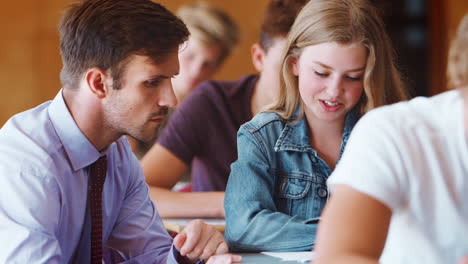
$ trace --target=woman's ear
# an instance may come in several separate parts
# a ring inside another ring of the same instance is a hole
[[[251,54],[252,62],[254,66],[258,72],[262,72],[263,70],[264,59],[266,54],[264,50],[261,46],[260,44],[256,43],[252,45],[251,50]]]
[[[101,68],[93,67],[95,68],[90,68],[85,74],[85,80],[88,88],[91,92],[91,93],[95,95],[99,98],[104,98],[109,92],[109,85],[110,77],[108,73],[100,69]]]
[[[288,63],[291,70],[294,75],[297,76],[299,75],[299,61],[298,57],[294,56],[292,56],[288,59]]]

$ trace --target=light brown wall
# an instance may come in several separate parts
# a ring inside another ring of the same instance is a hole
[[[22,1],[3,1],[0,10],[0,33],[2,37],[0,45],[0,127],[10,117],[14,114],[35,106],[48,99],[52,99],[60,88],[59,73],[61,66],[58,45],[57,25],[62,11],[73,0],[24,0]],[[268,0],[206,0],[226,10],[241,26],[241,45],[227,61],[222,70],[216,75],[214,79],[235,79],[244,74],[254,72],[250,59],[250,45],[258,39],[259,22]],[[446,49],[448,45],[448,37],[455,29],[460,19],[468,10],[468,1],[462,0],[434,0],[431,22],[434,27],[431,54],[435,59],[431,64],[431,94],[445,90],[445,65]],[[162,0],[161,3],[174,12],[182,4],[191,1],[183,0]]]
[[[461,19],[468,11],[468,1],[464,0],[433,0],[430,9],[430,23],[431,29],[429,33],[431,41],[430,56],[431,60],[430,71],[430,94],[433,95],[447,90],[445,72],[447,61],[447,54],[451,38],[453,37]]]
[[[61,66],[58,43],[57,25],[63,9],[74,1],[70,0],[25,0],[21,1],[3,1],[0,10],[0,33],[2,37],[0,45],[0,127],[4,124],[8,118],[17,113],[33,107],[54,97],[60,88],[59,73]],[[215,75],[214,79],[236,79],[245,74],[255,72],[250,60],[250,46],[258,39],[259,25],[262,14],[268,0],[238,0],[234,1],[206,0],[221,8],[225,9],[240,25],[241,33],[241,44],[228,59],[219,73]],[[164,0],[158,1],[173,12],[182,4],[192,2],[185,0]]]
[[[0,33],[2,37],[0,44],[0,85],[1,89],[0,108],[0,126],[13,114],[25,110],[53,97],[60,88],[58,73],[61,65],[58,48],[57,24],[60,16],[60,10],[66,5],[68,1],[48,0],[26,0],[22,1],[4,1],[0,10]]]
[[[460,0],[446,0],[445,2],[447,6],[447,12],[446,10],[448,28],[448,32],[451,36],[452,35],[454,34],[462,17],[468,12],[468,1]]]

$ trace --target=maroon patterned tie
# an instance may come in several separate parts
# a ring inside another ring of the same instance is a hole
[[[91,184],[89,196],[90,200],[91,222],[91,264],[101,264],[103,252],[102,243],[102,194],[103,186],[105,181],[107,168],[107,160],[104,155],[91,165]]]

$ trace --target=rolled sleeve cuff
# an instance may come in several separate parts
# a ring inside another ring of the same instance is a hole
[[[187,257],[181,256],[179,252],[175,247],[173,244],[172,246],[168,256],[167,263],[168,264],[194,264],[194,262],[190,261]],[[197,261],[196,263],[198,263]]]

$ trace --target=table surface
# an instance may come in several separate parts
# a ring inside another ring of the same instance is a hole
[[[313,259],[314,252],[308,251],[302,251],[298,252],[272,252],[250,253],[235,253],[242,256],[242,263],[245,264],[300,264],[309,263],[309,261]],[[177,233],[181,232],[186,225],[191,221],[195,219],[200,219],[206,223],[212,225],[221,232],[224,232],[225,228],[225,218],[162,218],[164,226],[168,231],[177,232]]]
[[[301,251],[299,252],[272,252],[250,253],[241,253],[242,259],[242,264],[300,264],[309,263],[313,258],[315,252],[307,251]]]

